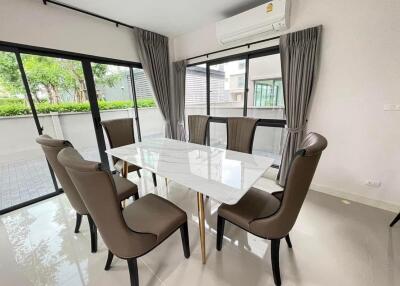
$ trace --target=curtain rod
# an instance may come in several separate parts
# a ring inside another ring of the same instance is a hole
[[[109,18],[93,13],[89,11],[80,9],[76,7],[65,4],[57,1],[51,0],[43,0],[43,4],[46,5],[49,3],[59,6],[88,15],[104,20],[110,22],[114,23],[117,26],[115,27],[122,26],[133,29],[135,28],[134,26]]]
[[[250,46],[260,43],[271,41],[276,39],[280,38],[280,36],[276,36],[274,37],[249,43],[240,45],[233,47],[220,50],[204,54],[196,56],[189,58],[186,59],[187,61],[202,57],[204,57],[204,56],[208,58],[211,55],[227,51],[244,47],[246,47],[250,48]]]

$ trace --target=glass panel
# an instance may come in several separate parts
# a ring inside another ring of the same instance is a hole
[[[247,113],[249,117],[253,117],[267,119],[284,119],[284,106],[280,57],[279,53],[274,55],[249,59],[248,100],[248,108]],[[279,164],[281,159],[282,145],[284,142],[286,134],[283,128],[275,128],[258,126],[256,130],[253,147],[253,153],[264,155],[275,158],[275,164]]]
[[[186,128],[188,128],[187,119],[189,115],[207,115],[207,103],[206,70],[206,64],[202,64],[189,67],[186,70],[186,85],[185,98]],[[188,135],[188,129],[187,132]]]
[[[34,100],[36,109],[39,115],[44,128],[43,133],[59,139],[64,139],[70,141],[77,150],[81,153],[84,158],[96,161],[100,161],[95,133],[93,123],[81,61],[70,60],[59,58],[41,56],[24,54],[22,57],[32,95]]]
[[[135,118],[133,97],[129,67],[120,66],[105,64],[93,63],[91,64],[94,77],[98,104],[100,111],[101,121],[121,118],[131,118],[134,122]],[[103,132],[106,145],[106,149],[110,148],[109,142],[105,131]],[[109,157],[110,168],[113,169],[113,165],[111,156],[107,156]],[[137,140],[137,132],[135,122],[134,123],[135,140]]]
[[[142,140],[145,140],[149,138],[155,138],[164,137],[164,120],[160,111],[156,103],[150,82],[142,69],[134,68],[133,71],[134,75],[136,95],[138,103],[138,111],[139,115],[140,125]]]
[[[244,96],[245,63],[245,60],[238,60],[210,66],[210,112],[211,116],[219,116],[226,117],[243,116]],[[214,123],[210,125],[210,145],[218,147],[225,148],[227,140],[226,135],[226,124]]]
[[[31,111],[14,52],[13,53],[5,52],[0,51],[0,129],[3,136],[0,136],[0,210],[52,193],[56,191],[54,187],[45,156],[39,145],[34,141],[38,136],[37,129]],[[40,121],[44,124],[46,120],[40,117]]]

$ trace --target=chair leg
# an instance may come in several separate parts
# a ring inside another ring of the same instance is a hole
[[[139,281],[137,263],[137,259],[135,258],[131,258],[127,260],[129,272],[130,278],[131,286],[139,286]]]
[[[90,231],[91,239],[91,251],[92,253],[96,253],[97,251],[97,228],[93,220],[90,215],[88,215],[88,219]]]
[[[400,219],[400,212],[391,223],[390,226],[391,227],[393,227]]]
[[[137,174],[140,179],[141,177],[141,175],[140,170],[137,170]]]
[[[104,269],[107,271],[111,268],[111,264],[113,259],[113,255],[114,256],[112,252],[109,249],[108,254],[108,255],[105,267]]]
[[[281,281],[279,263],[279,255],[280,239],[273,239],[271,242],[271,258],[273,274],[275,285],[279,286],[281,285]]]
[[[188,229],[188,225],[186,221],[180,228],[182,243],[184,254],[185,258],[189,258],[190,256],[189,236]]]
[[[157,181],[156,174],[154,173],[152,173],[153,183],[156,188],[157,186]]]
[[[139,199],[139,193],[135,193],[137,194],[134,194],[134,199],[135,201]]]
[[[218,215],[217,222],[217,243],[216,247],[219,252],[222,248],[222,245],[224,233],[225,219],[222,217]]]
[[[285,237],[285,239],[287,244],[289,248],[292,248],[292,245],[289,234]]]
[[[82,219],[82,215],[78,213],[76,213],[76,223],[74,232],[77,233],[79,233],[80,228]]]

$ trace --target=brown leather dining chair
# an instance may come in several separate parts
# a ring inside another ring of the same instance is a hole
[[[72,147],[72,144],[68,141],[64,140],[54,139],[47,135],[41,135],[36,140],[41,146],[49,163],[61,185],[61,186],[69,201],[72,207],[76,212],[76,218],[75,233],[78,233],[81,225],[82,216],[86,215],[88,219],[91,238],[91,252],[97,252],[97,228],[90,215],[75,186],[72,182],[64,167],[57,161],[57,156],[60,151],[68,147]],[[117,193],[117,197],[120,202],[132,196],[137,200],[139,197],[138,189],[136,185],[128,180],[114,174],[113,178]]]
[[[257,123],[259,119],[247,117],[232,117],[228,118],[227,127],[227,149],[229,150],[252,154],[252,150],[255,132]]]
[[[217,241],[216,248],[220,251],[222,246],[224,231],[225,220],[259,237],[271,240],[271,253],[272,267],[274,279],[276,285],[281,285],[279,262],[279,255],[280,239],[285,238],[289,247],[292,247],[289,234],[296,220],[306,196],[323,150],[327,147],[327,140],[322,136],[316,133],[310,133],[306,137],[291,163],[286,181],[286,183],[283,191],[270,194],[266,192],[253,188],[251,188],[241,200],[236,205],[230,205],[222,204],[218,210],[217,235]]]
[[[206,141],[208,124],[209,116],[203,115],[189,115],[188,118],[189,141],[191,143],[203,145],[206,145]]]
[[[108,140],[111,148],[115,148],[135,143],[134,129],[133,124],[133,118],[121,118],[119,119],[115,119],[103,121],[101,123],[107,135]],[[114,168],[120,173],[122,173],[123,167],[123,161],[118,158],[112,157]],[[140,171],[141,167],[128,163],[128,173],[136,171],[139,177],[141,177]],[[157,186],[156,176],[153,172],[152,174],[154,186]]]
[[[187,220],[187,216],[185,212],[170,202],[153,194],[148,194],[121,210],[116,192],[116,187],[110,172],[102,168],[100,163],[83,160],[75,149],[70,147],[62,150],[58,155],[58,159],[65,167],[97,226],[106,246],[109,250],[108,257],[105,270],[109,270],[114,255],[127,260],[130,277],[131,285],[138,286],[139,282],[137,263],[137,258],[146,254],[166,239],[177,230],[180,229],[185,258],[190,258],[190,253]]]

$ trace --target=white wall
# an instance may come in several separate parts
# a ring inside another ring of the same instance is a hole
[[[99,56],[139,62],[133,38],[133,33],[131,29],[123,27],[117,27],[113,24],[99,19],[60,7],[51,4],[43,5],[41,0],[0,0],[0,40],[5,41],[31,45]]]
[[[400,27],[399,23],[400,13],[400,1],[396,0],[375,1],[371,0],[340,0],[336,1],[320,0],[297,0],[292,2],[291,23],[293,31],[321,24],[323,28],[320,71],[310,112],[308,130],[322,133],[330,143],[322,157],[313,184],[312,188],[389,209],[396,210],[400,205],[400,112],[383,111],[383,105],[387,103],[400,104]],[[211,24],[191,33],[175,38],[175,54],[177,60],[220,49],[215,37],[215,25]],[[366,186],[365,182],[370,179],[382,181],[381,187],[376,189]]]

